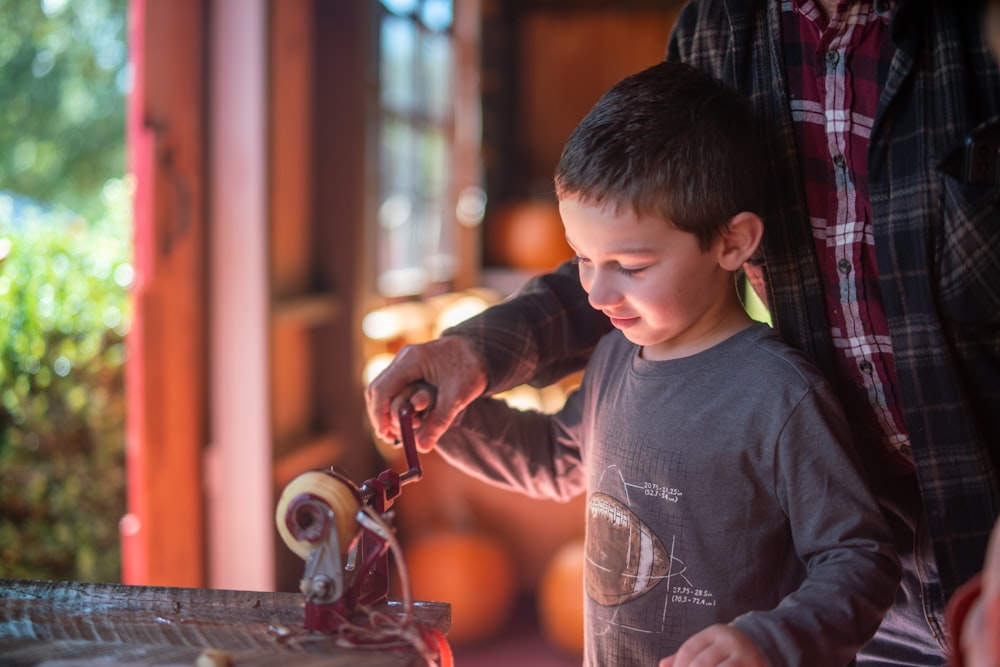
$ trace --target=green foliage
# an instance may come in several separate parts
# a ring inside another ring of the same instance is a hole
[[[124,173],[124,96],[130,83],[126,43],[126,0],[0,0],[0,115],[0,188],[71,210],[92,221],[102,214],[99,195],[106,179]]]
[[[62,217],[18,221],[0,197],[0,258],[0,303],[0,577],[111,581],[120,580],[120,560],[117,522],[125,509],[123,364],[125,360],[124,336],[131,322],[127,291],[132,279],[130,236],[131,191],[126,182],[112,178],[102,189],[103,217],[92,225]]]
[[[117,521],[125,510],[123,363],[126,357],[123,336],[129,324],[127,289],[131,279],[130,187],[123,181],[125,145],[125,95],[130,84],[125,35],[127,0],[0,0],[0,193],[0,577],[113,581],[121,579]],[[24,196],[40,206],[24,208]]]

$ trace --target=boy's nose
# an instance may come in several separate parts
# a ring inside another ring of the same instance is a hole
[[[599,310],[616,304],[621,301],[621,293],[615,286],[612,278],[602,271],[596,271],[591,282],[588,298],[591,306]]]

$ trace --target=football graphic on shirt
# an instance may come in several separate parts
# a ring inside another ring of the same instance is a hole
[[[585,581],[587,595],[599,604],[607,606],[617,605],[640,596],[652,589],[668,572],[669,558],[661,542],[629,508],[613,497],[603,493],[593,493],[589,500],[587,510],[587,527]]]

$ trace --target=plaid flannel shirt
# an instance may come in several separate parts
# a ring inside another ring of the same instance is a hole
[[[857,0],[844,6],[835,17],[824,17],[816,0],[785,0],[782,4],[782,32],[788,90],[808,212],[821,273],[824,278],[826,307],[837,365],[830,382],[845,388],[838,393],[859,434],[864,433],[864,444],[875,448],[880,441],[884,447],[871,455],[884,457],[891,467],[903,473],[913,471],[912,455],[898,394],[891,338],[878,284],[878,272],[868,191],[867,150],[878,101],[895,49],[889,36],[890,0],[875,3]],[[763,275],[756,275],[751,282],[764,284]]]
[[[989,533],[1000,512],[1000,188],[962,183],[947,158],[975,126],[1000,121],[1000,71],[982,39],[980,14],[974,3],[942,3],[929,0],[898,0],[890,29],[896,48],[872,128],[868,157],[869,187],[881,292],[891,335],[901,398],[925,514],[934,544],[941,586],[925,591],[928,601],[942,611],[945,598],[981,568]],[[819,268],[807,211],[787,93],[779,0],[691,0],[680,13],[666,54],[712,73],[752,99],[764,126],[759,165],[768,175],[763,212],[767,230],[755,264],[760,267],[774,325],[788,341],[807,352],[831,376],[836,363]],[[489,394],[527,381],[540,386],[583,366],[594,344],[611,326],[589,305],[572,266],[565,264],[556,272],[531,280],[518,296],[447,333],[467,336],[480,348],[489,369]]]

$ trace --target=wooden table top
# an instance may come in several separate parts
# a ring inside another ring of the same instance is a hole
[[[234,667],[295,664],[304,667],[410,667],[427,665],[414,650],[343,648],[334,637],[304,630],[304,597],[296,593],[281,593],[0,579],[0,664],[11,667],[66,667],[163,665],[192,667],[204,650],[217,649],[232,655]],[[417,601],[413,606],[413,618],[444,633],[451,625],[449,604]],[[379,610],[397,616],[403,613],[403,603],[391,601],[379,605]]]

